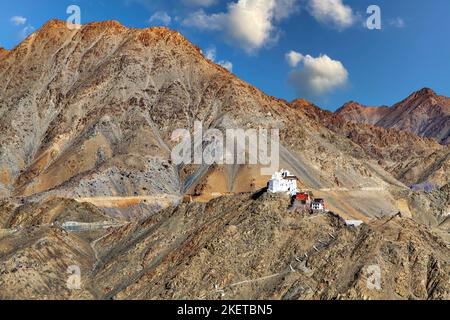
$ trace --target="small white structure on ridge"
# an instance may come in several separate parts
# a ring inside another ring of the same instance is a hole
[[[351,226],[358,227],[365,223],[364,222],[360,220],[347,220],[345,221],[347,226]]]
[[[288,193],[292,196],[296,195],[299,191],[297,187],[297,182],[298,178],[292,175],[289,171],[283,169],[279,172],[275,172],[272,177],[268,184],[268,191],[272,193]]]
[[[311,210],[316,211],[322,212],[325,211],[325,203],[324,199],[317,198],[316,200],[315,198],[311,204]]]

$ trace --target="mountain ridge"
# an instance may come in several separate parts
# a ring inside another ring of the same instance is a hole
[[[392,186],[405,187],[375,162],[367,151],[344,136],[338,136],[320,120],[309,117],[301,108],[293,109],[285,100],[271,97],[205,58],[201,51],[176,31],[160,27],[140,29],[127,28],[113,21],[86,24],[78,30],[68,30],[62,20],[52,20],[34,33],[0,61],[0,71],[7,80],[0,88],[4,105],[9,106],[0,111],[4,116],[0,121],[7,156],[0,160],[0,194],[22,197],[52,195],[79,198],[130,196],[146,196],[153,192],[182,196],[184,184],[195,176],[194,182],[209,186],[207,180],[220,178],[227,187],[220,192],[251,191],[266,184],[267,177],[253,176],[254,168],[211,169],[205,177],[204,168],[185,166],[180,171],[168,163],[171,132],[176,128],[192,128],[194,121],[203,120],[205,125],[225,129],[230,127],[253,128],[279,128],[282,142],[281,164],[299,175],[305,188],[347,190],[358,190],[362,188],[378,188],[386,191]],[[396,210],[388,191],[385,211]],[[148,163],[150,156],[162,157],[157,165]],[[150,176],[154,170],[159,172],[150,184]]]
[[[114,22],[93,23],[76,30],[67,29],[61,20],[54,20],[31,35],[8,54],[0,56],[0,156],[0,297],[8,299],[181,299],[185,298],[244,299],[448,299],[448,249],[436,230],[447,236],[448,186],[432,193],[412,192],[407,184],[422,177],[442,182],[449,172],[446,159],[440,157],[444,146],[406,132],[355,124],[301,100],[290,103],[270,96],[208,60],[178,32],[163,28],[131,29]],[[173,131],[180,128],[191,130],[197,120],[209,129],[278,129],[280,134],[280,166],[297,175],[300,188],[325,201],[331,212],[312,216],[309,211],[291,207],[288,195],[264,193],[269,176],[261,176],[259,165],[175,165],[170,154],[176,142],[171,139]],[[378,263],[385,279],[381,291],[367,290],[365,269]],[[68,265],[82,268],[82,290],[69,290],[66,284]],[[365,222],[361,228],[347,226],[344,219],[356,219]],[[414,170],[426,156],[433,163]],[[410,178],[395,172],[409,172]]]
[[[336,111],[336,114],[343,116],[346,120],[355,122],[372,124],[381,127],[409,131],[421,136],[433,138],[442,144],[450,144],[450,98],[436,94],[431,88],[424,88],[410,94],[408,97],[390,107],[383,106],[379,107],[368,107],[356,102],[348,102]]]
[[[337,113],[321,109],[317,106],[301,98],[300,105],[297,100],[291,101],[292,106],[302,108],[308,116],[319,121],[335,133],[345,136],[360,146],[373,158],[377,160],[382,167],[398,179],[409,185],[419,184],[423,182],[428,182],[437,186],[441,186],[447,183],[450,179],[448,172],[450,163],[450,148],[440,145],[433,138],[421,137],[411,132],[395,129],[387,129],[374,125],[346,120],[345,117]],[[431,169],[436,163],[440,163],[440,167],[435,167]],[[429,164],[428,159],[433,159]]]

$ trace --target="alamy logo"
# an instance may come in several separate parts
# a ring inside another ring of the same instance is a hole
[[[366,25],[367,29],[372,30],[379,30],[382,28],[381,15],[381,8],[376,5],[372,5],[367,8],[367,14],[371,14],[368,18],[366,22]]]
[[[68,14],[70,14],[66,22],[66,25],[69,30],[77,30],[81,28],[81,8],[77,5],[71,5],[67,7],[66,12]]]
[[[370,265],[372,266],[368,266],[366,271],[367,275],[367,280],[366,284],[368,289],[371,290],[381,290],[381,270],[380,266],[376,265]]]
[[[194,164],[201,165],[224,164],[230,165],[237,164],[261,165],[261,175],[269,175],[278,170],[279,164],[279,129],[226,129],[224,132],[218,129],[209,129],[205,131],[202,123],[197,121],[194,125],[194,132],[192,136],[188,129],[178,129],[173,132],[171,140],[178,143],[172,150],[172,160],[175,165],[183,165]]]
[[[80,290],[81,288],[81,269],[80,267],[76,265],[72,265],[67,268],[67,272],[69,275],[68,279],[67,277],[66,285],[69,290]]]

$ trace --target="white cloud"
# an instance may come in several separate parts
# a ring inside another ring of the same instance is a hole
[[[216,63],[218,64],[224,68],[231,72],[233,71],[233,64],[229,61],[225,60],[221,60]]]
[[[406,23],[405,22],[402,18],[395,18],[397,19],[393,19],[389,21],[389,25],[397,28],[402,28],[406,27]]]
[[[167,13],[162,11],[159,11],[155,13],[150,17],[149,22],[153,24],[160,24],[166,26],[170,25],[172,19]]]
[[[356,18],[351,7],[343,3],[343,0],[310,0],[308,8],[311,15],[318,21],[325,24],[330,25],[338,29],[345,29],[351,26],[356,22]]]
[[[299,0],[276,0],[276,5],[274,11],[274,16],[276,21],[280,21],[286,18],[287,18],[293,14],[299,12],[300,8],[298,4]]]
[[[225,60],[216,61],[216,48],[212,47],[211,47],[207,49],[205,53],[205,57],[209,60],[223,67],[229,71],[232,72],[233,68],[233,64],[229,61]]]
[[[229,37],[238,43],[242,43],[244,49],[249,52],[253,51],[260,48],[269,40],[274,29],[272,22],[274,13],[275,2],[270,0],[266,1],[251,0],[249,1],[242,0],[229,6],[229,11],[227,17],[229,25],[227,32]]]
[[[10,20],[14,25],[19,26],[17,25],[22,25],[26,24],[27,20],[27,18],[20,16],[13,16]]]
[[[216,4],[217,2],[217,0],[182,0],[183,3],[189,6],[194,6],[209,7]]]
[[[222,31],[227,41],[237,45],[244,49],[248,53],[252,53],[269,44],[277,41],[277,30],[275,23],[287,18],[298,10],[298,0],[240,0],[228,4],[226,12],[213,14],[207,14],[202,9],[192,14],[182,22],[184,25],[194,27],[206,31]]]
[[[289,65],[290,66],[294,68],[301,62],[304,57],[303,55],[295,51],[289,51],[285,56],[286,60]]]
[[[341,62],[332,59],[326,55],[321,55],[315,58],[309,55],[304,56],[302,54],[301,57],[297,64],[302,63],[302,68],[292,71],[289,78],[290,83],[296,89],[296,93],[300,96],[320,96],[328,93],[345,86],[348,82],[348,72]]]
[[[213,61],[214,62],[216,58],[216,49],[212,47],[213,48],[208,48],[205,53],[205,57],[209,60]]]
[[[185,19],[182,22],[183,25],[197,28],[203,31],[212,31],[221,30],[225,23],[223,14],[214,14],[210,15],[206,14],[202,9],[191,14]]]

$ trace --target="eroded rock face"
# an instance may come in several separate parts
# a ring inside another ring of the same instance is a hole
[[[148,31],[148,41],[158,42],[169,41],[176,44],[182,37],[173,31],[155,29],[151,31],[130,30],[115,22],[94,23],[84,27],[81,31],[69,31],[64,22],[55,20],[48,23],[16,48],[2,57],[0,63],[0,72],[5,81],[1,89],[0,125],[2,133],[0,167],[0,191],[5,196],[29,196],[58,188],[64,190],[56,193],[69,197],[96,196],[112,196],[157,193],[179,194],[180,190],[177,174],[168,162],[170,152],[162,141],[158,127],[149,115],[149,109],[143,111],[144,105],[143,97],[154,84],[148,81],[152,63],[148,64],[144,56],[131,57],[130,53],[145,48],[140,36]],[[147,83],[148,88],[141,87],[140,81]]]
[[[442,144],[447,145],[450,143],[450,98],[437,95],[432,89],[424,88],[412,94],[402,101],[391,107],[367,107],[355,102],[349,102],[335,112],[351,122],[371,124],[382,127],[408,131],[416,134],[420,136],[432,138]]]
[[[397,216],[375,220],[358,228],[347,226],[341,218],[330,214],[317,216],[301,215],[288,209],[289,199],[283,196],[242,194],[238,196],[221,197],[206,204],[184,204],[175,209],[168,209],[142,221],[111,230],[108,234],[89,244],[87,235],[67,233],[53,227],[26,229],[0,238],[0,278],[2,298],[50,298],[153,299],[404,299],[449,299],[449,250],[444,242],[425,227],[408,218]],[[77,291],[67,290],[59,279],[67,279],[66,264],[79,264],[82,268],[82,289]],[[21,276],[31,280],[27,286],[20,283]],[[372,279],[373,271],[380,275],[380,279]]]

